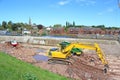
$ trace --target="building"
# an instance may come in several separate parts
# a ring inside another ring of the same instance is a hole
[[[31,31],[27,30],[23,30],[22,33],[22,35],[30,35],[31,33]]]
[[[69,29],[68,27],[67,34],[79,34],[80,32],[80,28],[70,27]]]
[[[6,35],[7,31],[8,30],[0,30],[0,35]]]
[[[55,28],[51,28],[50,31],[50,35],[61,35],[65,34],[65,31],[63,27],[53,27]]]

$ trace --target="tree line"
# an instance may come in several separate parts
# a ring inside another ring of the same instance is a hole
[[[104,25],[94,25],[90,26],[80,25],[76,25],[74,20],[73,23],[71,23],[67,21],[66,20],[66,24],[67,25],[63,26],[60,24],[56,24],[52,26],[55,27],[64,27],[65,29],[66,30],[71,27],[80,28],[86,27],[87,29],[87,27],[98,28],[105,30],[106,29],[110,29],[111,30],[112,29],[117,30],[115,29],[120,29],[120,27],[115,27],[111,26],[107,27]]]
[[[12,31],[16,31],[23,30],[25,28],[29,30],[29,29],[33,29],[32,28],[29,24],[25,23],[20,22],[22,23],[18,22],[19,23],[13,23],[12,21],[6,22],[7,21],[2,21],[2,24],[0,24],[0,30],[5,30]]]
[[[24,29],[30,30],[34,28],[30,25],[26,23],[18,22],[19,23],[14,23],[11,21],[5,22],[7,21],[2,21],[2,23],[0,25],[0,30],[4,30],[13,31],[22,31]],[[89,27],[96,28],[100,28],[104,30],[105,29],[120,29],[120,27],[110,27],[112,26],[108,27],[107,27],[103,25],[99,25],[95,26],[95,25],[90,26],[80,25],[76,25],[74,20],[73,23],[71,23],[67,21],[66,20],[66,24],[62,26],[61,24],[56,24],[52,26],[48,26],[50,27],[54,27],[52,28],[57,27],[64,27],[65,31],[66,30],[71,27],[79,28],[84,27]],[[46,26],[44,26],[41,24],[37,25],[36,25],[38,29],[41,29],[45,27]]]

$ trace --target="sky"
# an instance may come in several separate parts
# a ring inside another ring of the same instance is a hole
[[[107,27],[120,27],[120,9],[118,6],[118,0],[0,0],[0,24],[2,24],[2,21],[11,21],[14,23],[21,22],[25,23],[29,23],[29,18],[31,18],[32,25],[33,23],[40,24],[41,24],[47,27],[48,26],[53,26],[54,24],[58,24],[65,25],[67,21],[71,23],[75,22],[76,25],[82,25],[89,26],[96,25],[94,26],[100,25],[104,25]]]

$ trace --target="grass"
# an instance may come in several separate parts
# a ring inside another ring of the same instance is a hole
[[[2,52],[0,52],[0,80],[68,80],[68,79],[64,77],[53,73],[46,70],[43,70],[33,65],[19,60],[14,57],[11,56]]]

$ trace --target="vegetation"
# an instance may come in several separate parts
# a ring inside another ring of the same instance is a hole
[[[26,23],[13,23],[12,21],[8,21],[10,22],[3,21],[1,25],[0,23],[0,30],[4,30],[13,31],[20,31],[24,29],[28,29],[29,30],[33,28],[28,24]]]
[[[67,78],[63,77],[53,73],[46,70],[43,70],[37,67],[27,63],[19,60],[14,57],[11,56],[7,54],[0,52],[0,79],[3,80],[67,80]]]
[[[30,25],[26,23],[21,23],[23,22],[19,23],[13,23],[12,21],[6,22],[7,21],[2,21],[2,24],[0,24],[0,30],[4,30],[8,29],[10,31],[19,31],[25,29],[30,30],[34,28]],[[95,25],[97,26],[94,25],[90,26],[80,25],[76,25],[74,20],[73,23],[71,23],[67,21],[66,20],[66,24],[67,25],[63,26],[60,24],[55,24],[52,26],[50,27],[64,27],[66,31],[69,27],[91,27],[95,28],[108,29],[119,29],[119,27],[113,26],[105,27],[107,26],[101,25]],[[36,25],[35,23],[33,24],[37,26],[38,29],[41,29],[45,27],[46,26],[39,24],[40,25]]]
[[[37,25],[37,27],[39,30],[43,29],[44,26],[40,24],[41,25]]]

